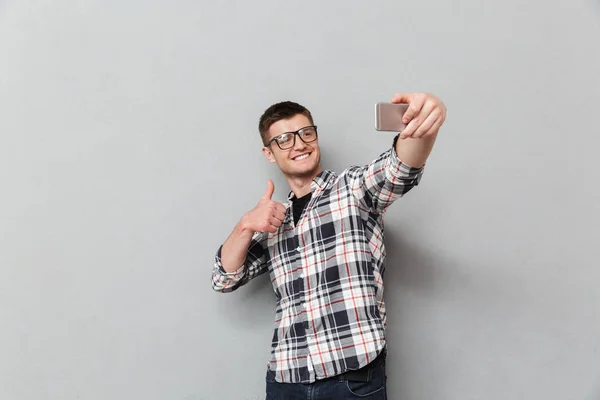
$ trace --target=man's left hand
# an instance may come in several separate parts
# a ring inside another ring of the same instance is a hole
[[[440,127],[444,123],[446,116],[446,108],[444,103],[437,97],[431,94],[423,93],[398,93],[392,98],[391,103],[407,103],[409,106],[403,117],[403,122],[409,125],[400,133],[400,139],[413,138],[417,139],[436,136]]]

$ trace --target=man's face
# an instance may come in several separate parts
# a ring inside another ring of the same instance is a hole
[[[273,140],[268,147],[263,147],[263,152],[270,162],[275,162],[286,177],[315,177],[320,171],[320,152],[318,144],[318,139],[310,143],[306,143],[297,135],[295,135],[295,143],[293,147],[283,150]],[[284,133],[293,132],[305,127],[313,125],[305,115],[298,114],[291,118],[280,120],[271,125],[268,132],[269,141],[270,140]]]

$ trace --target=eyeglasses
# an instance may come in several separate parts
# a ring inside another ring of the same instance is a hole
[[[269,147],[272,142],[275,141],[280,149],[284,150],[292,148],[295,144],[296,136],[297,134],[304,143],[310,143],[316,141],[318,136],[317,133],[317,126],[314,125],[305,127],[293,132],[287,132],[277,136],[271,139],[264,147]]]

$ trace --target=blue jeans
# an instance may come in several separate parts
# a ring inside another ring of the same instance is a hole
[[[354,399],[387,400],[386,388],[385,357],[383,357],[366,366],[371,369],[371,378],[369,382],[350,381],[335,377],[323,380],[319,380],[311,384],[291,383],[279,383],[271,380],[267,380],[266,389],[266,400],[339,400]]]

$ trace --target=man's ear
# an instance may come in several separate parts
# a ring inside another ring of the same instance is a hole
[[[263,146],[262,151],[265,156],[271,163],[275,163],[276,161],[272,153],[268,147],[264,147]]]

